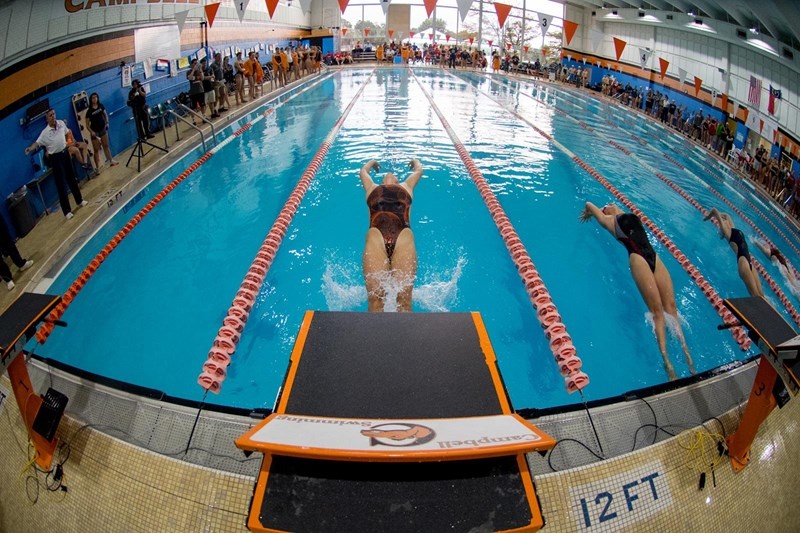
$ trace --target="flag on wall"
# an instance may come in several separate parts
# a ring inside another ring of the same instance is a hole
[[[577,23],[567,20],[563,20],[563,24],[567,45],[569,45],[577,29],[578,25]]]
[[[752,105],[757,108],[760,106],[760,102],[762,86],[762,83],[760,79],[758,79],[751,75],[748,96],[748,102]]]
[[[781,99],[782,95],[782,91],[775,89],[770,85],[770,91],[769,95],[768,110],[769,114],[774,115],[775,113],[775,99]]]

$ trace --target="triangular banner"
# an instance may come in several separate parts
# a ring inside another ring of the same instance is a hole
[[[489,40],[487,41],[490,48],[491,47],[492,47],[493,40]]]
[[[660,58],[659,57],[660,69],[660,75],[662,80],[663,80],[666,74],[668,67],[670,63],[666,59]]]
[[[238,3],[234,2],[234,4],[240,23],[242,23],[245,13],[249,4],[250,0],[241,0]]]
[[[723,111],[723,112],[727,112],[728,104],[728,95],[724,93],[721,96],[721,107]]]
[[[342,37],[344,37],[346,34],[348,30],[347,28],[341,28]]]
[[[601,45],[602,41],[604,35],[602,31],[592,28],[590,31],[590,37],[592,44],[593,51],[596,53]]]
[[[681,90],[683,85],[684,85],[687,74],[687,71],[681,68],[679,68],[679,76],[681,88]]]
[[[309,13],[311,8],[312,0],[299,0],[301,7],[302,12],[305,13]]]
[[[369,35],[370,29],[368,28],[364,28],[363,31],[365,37],[367,37]]]
[[[430,18],[432,13],[436,6],[437,2],[437,0],[424,0],[424,3],[426,10],[428,18]],[[342,0],[340,0],[341,3]]]
[[[760,115],[758,111],[751,111],[747,108],[745,108],[745,125],[751,130],[760,132],[761,127],[760,125],[761,119]]]
[[[462,23],[466,17],[469,13],[469,10],[474,0],[457,0],[458,10]]]
[[[473,45],[474,41],[474,38],[472,37],[470,37],[469,40],[470,45]]]
[[[270,19],[272,18],[274,14],[278,4],[278,0],[265,0],[268,11],[268,13],[270,17]]]
[[[617,61],[620,61],[621,56],[626,46],[627,42],[616,37],[613,38]]]
[[[539,20],[539,25],[541,29],[542,41],[542,46],[544,43],[546,33],[549,28],[551,21],[551,17],[545,14],[537,12],[537,16]]]
[[[510,12],[511,5],[499,3],[495,2],[494,5],[498,20],[499,25],[502,29]]]
[[[415,32],[411,31],[409,33],[410,38],[414,39],[413,38],[415,34]]]
[[[529,50],[529,46],[527,45],[526,44],[523,48],[524,52],[527,54]]]
[[[564,28],[567,45],[569,45],[578,27],[578,23],[572,22],[573,21],[563,20],[563,28]]]
[[[338,0],[338,3],[340,7],[341,13],[343,14],[347,7],[349,2],[349,0]],[[266,0],[268,1],[270,0]]]
[[[391,40],[392,37],[393,39],[394,30],[388,30],[388,34]]]
[[[646,49],[642,48],[639,48],[639,57],[642,69],[645,69],[645,67],[650,57],[651,53],[651,52]]]
[[[449,42],[451,36],[448,34],[446,34],[446,42],[450,43]]]
[[[187,11],[175,12],[174,14],[176,22],[178,26],[179,33],[181,32],[189,13],[189,10],[185,10]]]
[[[204,8],[207,20],[210,28],[211,26],[212,28],[215,17],[220,6],[219,1],[218,3],[206,5]]]
[[[429,33],[429,37],[431,41],[432,40],[434,39],[434,35],[436,34],[433,33]]]
[[[694,79],[694,83],[696,96],[698,95],[702,85],[702,81],[699,77],[695,76]]]
[[[386,15],[388,11],[388,8],[391,2],[391,0],[381,0],[381,5],[384,15]],[[312,0],[308,0],[310,4],[310,2]]]
[[[512,47],[512,43],[508,42],[506,44],[507,51],[508,50],[510,51]]]

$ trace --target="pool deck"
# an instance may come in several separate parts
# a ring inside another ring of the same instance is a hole
[[[741,473],[735,475],[725,457],[719,461],[700,489],[700,470],[707,467],[696,462],[690,436],[717,432],[713,422],[627,454],[558,472],[544,470],[540,456],[528,458],[546,523],[543,531],[573,531],[585,529],[604,531],[639,531],[690,530],[713,531],[796,531],[800,526],[796,497],[800,482],[794,475],[800,462],[800,402],[795,400],[773,413],[762,426],[751,450],[751,464]],[[244,531],[254,479],[250,473],[259,459],[235,455],[224,460],[243,466],[239,474],[172,458],[182,456],[179,449],[171,456],[152,452],[155,433],[140,447],[103,433],[102,423],[87,427],[85,415],[64,416],[58,436],[70,444],[71,454],[64,468],[67,492],[46,490],[44,474],[38,474],[38,483],[29,479],[33,471],[20,472],[29,461],[24,428],[6,377],[0,377],[0,392],[7,397],[0,404],[0,443],[3,447],[0,474],[8,482],[0,483],[0,531]],[[17,287],[10,292],[0,288],[0,307],[5,310],[21,291],[34,289],[60,265],[65,249],[82,240],[110,211],[109,199],[130,197],[151,176],[200,141],[198,135],[187,126],[182,127],[180,143],[175,144],[174,128],[169,130],[170,153],[153,151],[142,159],[142,173],[125,166],[133,146],[115,156],[120,165],[104,169],[97,178],[82,182],[82,192],[90,205],[76,210],[74,218],[66,221],[59,210],[40,219],[32,231],[16,243],[22,255],[35,261],[34,267],[20,274],[11,266]],[[276,92],[234,108],[214,122],[218,129],[259,106]],[[107,408],[107,404],[80,393],[72,394],[69,413]],[[151,404],[146,417],[160,422],[169,442],[171,419],[160,405]],[[738,424],[742,403],[718,416],[728,433]],[[200,442],[195,453],[205,453],[212,443]],[[36,388],[49,376],[40,368]],[[767,200],[770,196],[759,186],[750,182]],[[164,142],[160,132],[153,141]],[[95,387],[80,379],[84,387]],[[30,505],[36,492],[36,505]]]

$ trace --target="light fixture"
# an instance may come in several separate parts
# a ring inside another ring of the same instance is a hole
[[[758,33],[759,35],[759,30],[757,26],[753,26],[755,27],[750,28],[750,32],[757,35]]]
[[[615,9],[613,10],[612,11],[612,15],[615,15],[615,17],[618,13],[619,12]]]
[[[694,9],[690,9],[690,10],[687,14],[692,17],[695,15]]]

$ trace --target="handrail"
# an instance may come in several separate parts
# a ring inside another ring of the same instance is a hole
[[[189,121],[184,117],[176,113],[173,109],[169,109],[167,112],[188,125],[192,128],[196,130],[200,135],[204,153],[208,151],[206,145],[204,137],[202,130],[193,123]],[[180,140],[179,133],[178,123],[176,120],[175,124],[176,132],[176,140]]]
[[[211,126],[212,134],[213,139],[216,147],[217,143],[216,134],[214,124],[203,115],[193,110],[184,104],[179,102],[176,104],[193,116],[201,119],[205,123],[209,124]]]

